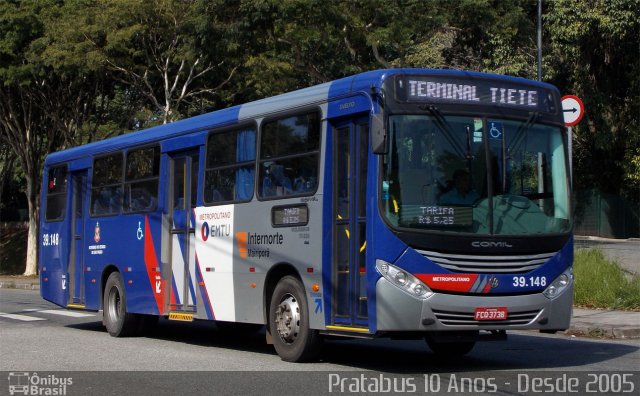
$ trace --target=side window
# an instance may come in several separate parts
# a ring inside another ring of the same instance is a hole
[[[158,196],[158,188],[160,156],[160,151],[158,146],[132,150],[127,153],[126,158],[123,211],[128,212],[146,212],[153,211],[157,208]]]
[[[315,112],[302,115],[289,117],[265,123],[261,137],[260,149],[259,184],[258,189],[260,198],[269,198],[293,195],[307,195],[316,191],[318,180],[318,171],[320,140],[319,114]]]
[[[207,152],[204,189],[204,202],[208,204],[215,204],[225,202],[247,202],[253,197],[255,174],[256,142],[256,131],[252,128],[236,130],[216,132],[209,135],[207,143]]]
[[[93,165],[93,170],[91,194],[91,205],[90,212],[92,216],[102,216],[118,214],[122,206],[122,177],[123,161],[121,153],[100,157],[95,159]]]
[[[48,172],[45,221],[58,221],[63,219],[65,215],[67,183],[68,174],[66,165],[51,167]]]

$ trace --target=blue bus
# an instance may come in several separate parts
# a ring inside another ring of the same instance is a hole
[[[567,142],[558,89],[548,84],[518,78],[465,71],[418,69],[394,69],[368,72],[300,90],[50,154],[44,164],[39,265],[42,297],[62,307],[103,312],[103,324],[112,336],[138,335],[162,317],[172,320],[211,320],[222,326],[266,327],[266,338],[284,361],[302,361],[316,358],[324,336],[415,338],[425,339],[432,352],[453,355],[467,354],[478,340],[505,340],[507,330],[533,329],[548,333],[569,328],[573,294],[573,246]]]

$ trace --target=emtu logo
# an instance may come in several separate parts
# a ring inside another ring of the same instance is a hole
[[[209,226],[207,222],[203,222],[201,232],[201,236],[203,241],[206,242],[209,237],[210,231],[210,230]]]
[[[248,232],[236,232],[235,235],[239,252],[241,258],[247,258],[248,252],[247,246],[248,242]]]

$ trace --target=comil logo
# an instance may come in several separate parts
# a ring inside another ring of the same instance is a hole
[[[9,390],[10,395],[22,394],[23,395],[66,395],[69,386],[73,385],[73,379],[69,377],[63,378],[52,374],[46,375],[38,375],[38,373],[31,374],[27,372],[10,372],[8,376]]]
[[[478,247],[487,248],[491,248],[495,247],[502,248],[511,248],[513,247],[510,243],[502,241],[496,242],[490,241],[492,242],[486,241],[475,241],[471,243],[472,246],[478,248]]]

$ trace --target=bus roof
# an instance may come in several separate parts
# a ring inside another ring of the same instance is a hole
[[[267,116],[274,112],[287,110],[295,107],[321,103],[360,92],[369,93],[372,88],[380,88],[387,77],[399,74],[428,74],[474,78],[490,78],[536,85],[549,89],[558,90],[549,84],[514,77],[469,71],[430,69],[383,69],[366,72],[318,85],[204,114],[139,131],[130,132],[122,135],[49,154],[45,160],[45,165],[69,161],[93,155],[99,155],[124,149],[148,144],[194,132],[233,125],[246,119],[261,116]]]

